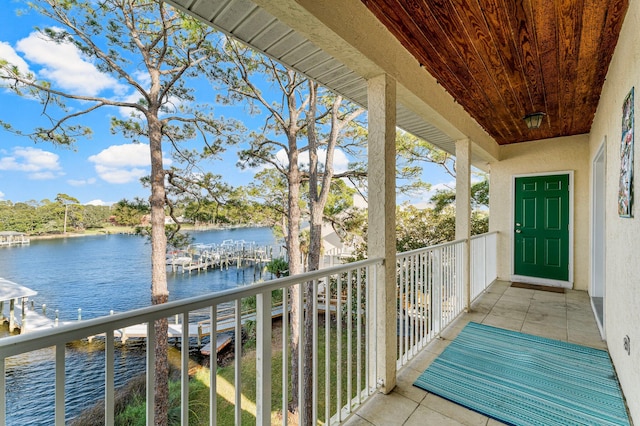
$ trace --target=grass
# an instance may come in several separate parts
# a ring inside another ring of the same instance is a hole
[[[191,360],[190,366],[189,404],[190,418],[189,424],[196,426],[209,424],[209,405],[210,369]],[[256,361],[255,340],[249,339],[244,344],[241,365],[241,413],[243,424],[256,424]],[[341,340],[342,354],[340,358],[341,374],[337,371],[337,353],[336,324],[331,320],[330,333],[330,370],[329,374],[331,394],[329,400],[331,416],[337,411],[338,394],[337,389],[340,384],[341,407],[347,403],[347,337],[344,332]],[[233,360],[218,368],[216,377],[217,385],[217,424],[235,424],[235,373]],[[138,384],[116,400],[116,425],[131,426],[144,425],[146,409],[144,385]],[[271,416],[273,424],[280,424],[282,420],[282,329],[280,321],[276,321],[273,328],[272,375],[272,399]],[[325,339],[325,327],[320,320],[318,338],[318,415],[320,424],[325,424],[325,358],[326,354]],[[174,350],[170,358],[173,373],[170,385],[170,425],[180,425],[180,404],[179,359],[179,352]],[[98,420],[104,418],[100,403],[77,418],[73,424],[77,426],[95,424]],[[351,397],[355,397],[356,377],[356,335],[352,337],[353,353],[351,361],[353,378]],[[289,416],[290,424],[297,424],[297,419]],[[361,347],[362,360],[367,352]],[[91,410],[96,411],[88,416]],[[362,375],[364,381],[364,372],[363,368]]]

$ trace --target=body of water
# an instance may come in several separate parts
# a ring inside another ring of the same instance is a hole
[[[150,285],[151,281],[150,244],[145,237],[123,235],[104,235],[73,238],[32,241],[30,246],[0,249],[0,277],[10,280],[37,291],[38,295],[31,298],[37,310],[46,303],[48,316],[52,318],[56,309],[61,321],[77,320],[79,308],[84,319],[108,315],[110,311],[121,312],[150,305]],[[54,408],[54,381],[55,377],[53,348],[10,358],[7,362],[7,420],[9,425],[44,425],[52,423]],[[67,346],[66,387],[67,391],[66,418],[71,419],[84,409],[103,398],[104,370],[103,342],[81,343]],[[250,284],[256,280],[271,278],[269,273],[263,276],[260,270],[230,266],[228,270],[210,270],[206,272],[176,273],[168,272],[169,300],[177,300]],[[274,246],[274,256],[280,253],[270,228],[240,228],[234,229],[196,232],[192,233],[196,243],[219,244],[228,239],[252,241],[259,246]],[[142,344],[117,345],[116,362],[116,386],[120,386],[132,377],[145,372],[145,350]]]

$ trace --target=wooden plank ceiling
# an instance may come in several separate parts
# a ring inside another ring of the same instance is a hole
[[[628,5],[628,0],[362,0],[367,7],[489,134],[500,144],[589,133],[599,100],[602,87]],[[546,116],[538,130],[528,130],[522,117],[531,112],[544,112]]]

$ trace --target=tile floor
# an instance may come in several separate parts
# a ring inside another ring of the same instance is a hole
[[[488,426],[503,424],[494,420],[413,386],[415,380],[457,335],[467,323],[471,321],[602,349],[606,349],[606,344],[601,338],[593,313],[588,294],[583,291],[567,290],[566,294],[511,287],[509,282],[498,281],[494,283],[472,306],[472,311],[463,315],[442,333],[441,337],[433,341],[405,367],[398,374],[396,387],[389,395],[377,394],[360,408],[345,424],[351,426],[433,425],[444,426],[469,425]]]

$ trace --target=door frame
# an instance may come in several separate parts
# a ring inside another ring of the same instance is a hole
[[[592,308],[595,314],[596,309],[593,303],[593,297],[602,297],[604,303],[606,296],[606,249],[605,249],[606,237],[606,135],[592,160],[592,185],[591,222],[591,272],[589,294],[591,296]],[[605,338],[606,304],[603,303],[601,322],[596,314],[596,321],[603,339]]]
[[[542,285],[556,287],[573,288],[574,270],[574,174],[574,170],[563,170],[559,171],[553,171],[512,175],[511,190],[510,249],[511,281]],[[568,175],[569,179],[569,249],[568,256],[569,268],[568,281],[550,279],[544,278],[515,275],[515,267],[514,263],[515,249],[515,235],[513,231],[515,228],[515,199],[516,179],[524,177],[549,176],[554,176],[557,175]]]

